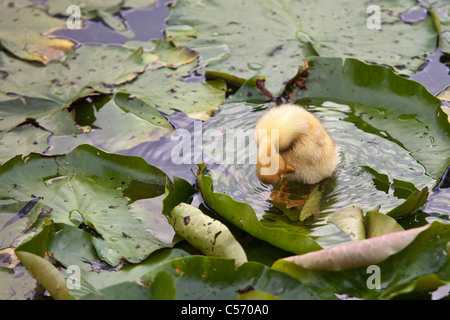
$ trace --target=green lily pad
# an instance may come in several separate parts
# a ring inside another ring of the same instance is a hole
[[[44,152],[48,148],[47,141],[51,133],[36,127],[29,125],[27,125],[8,132],[0,132],[0,164],[13,157],[18,154],[27,155],[33,152]]]
[[[438,180],[450,161],[450,140],[448,136],[450,129],[450,124],[441,108],[439,99],[433,96],[420,84],[406,79],[394,74],[391,69],[381,66],[375,66],[366,64],[354,59],[345,60],[329,58],[312,58],[309,62],[312,76],[307,79],[308,90],[301,91],[296,99],[310,104],[327,101],[333,101],[344,104],[348,104],[357,118],[350,118],[346,121],[354,121],[360,130],[376,134],[395,142],[404,149],[409,150],[414,158],[425,167],[426,174]]]
[[[282,299],[305,299],[310,300],[318,298],[313,293],[303,286],[303,284],[281,272],[277,272],[261,264],[253,262],[249,262],[244,264],[236,270],[233,260],[220,258],[197,256],[189,256],[176,259],[174,259],[163,264],[143,276],[142,280],[152,288],[158,280],[163,280],[159,278],[163,272],[166,285],[170,286],[171,290],[175,290],[175,298],[179,300],[214,299],[234,299],[238,298],[240,294],[252,289],[265,292]]]
[[[444,0],[435,0],[433,1],[427,0],[422,3],[429,9],[429,10],[434,20],[438,30],[439,34],[439,47],[444,53],[450,54],[450,5]]]
[[[133,80],[137,75],[145,70],[146,65],[157,60],[158,56],[140,49],[135,50],[117,46],[107,46],[83,45],[69,54],[61,61],[55,61],[45,66],[41,66],[15,59],[0,51],[0,60],[2,64],[0,68],[7,76],[0,81],[2,91],[20,96],[24,95],[58,102],[62,107],[70,105],[75,100],[98,92],[111,93],[114,86]]]
[[[56,223],[62,223],[77,227],[82,226],[96,235],[92,242],[99,256],[110,265],[116,265],[123,259],[131,263],[140,262],[155,250],[172,246],[153,236],[133,214],[129,205],[129,199],[156,197],[163,194],[166,178],[164,173],[148,164],[141,158],[121,156],[107,153],[88,145],[83,145],[74,149],[69,155],[50,157],[32,153],[25,162],[19,157],[10,160],[0,167],[0,175],[3,183],[0,189],[0,198],[18,201],[28,201],[36,197],[41,204],[53,209],[49,217]],[[145,189],[136,196],[133,192],[136,184]],[[73,219],[76,212],[78,219]]]
[[[156,109],[137,99],[130,99],[128,95],[119,93],[111,97],[106,97],[98,103],[94,102],[88,102],[78,105],[75,111],[75,120],[80,122],[85,121],[87,116],[83,117],[82,113],[88,113],[94,120],[83,126],[79,125],[78,128],[83,129],[83,134],[79,130],[78,134],[55,134],[49,140],[49,147],[45,152],[49,154],[64,154],[69,152],[78,145],[85,144],[90,144],[109,152],[116,152],[132,148],[143,142],[159,140],[162,137],[170,135],[173,130],[171,125]]]
[[[75,43],[66,39],[60,39],[49,35],[53,30],[65,28],[66,24],[65,20],[60,19],[48,16],[44,11],[39,8],[19,4],[18,2],[6,1],[0,2],[0,42],[3,47],[18,57],[26,60],[37,61],[46,64],[51,61],[63,58],[66,53],[75,46]]]
[[[415,4],[415,0],[401,1],[385,5],[381,19],[380,30],[367,28],[368,15],[367,10],[370,4],[380,5],[379,1],[362,2],[354,5],[350,11],[345,0],[333,1],[297,1],[291,0],[258,2],[252,1],[241,2],[237,1],[199,3],[193,0],[178,1],[173,7],[169,21],[169,29],[184,32],[172,33],[172,39],[178,45],[186,45],[195,50],[222,45],[228,46],[230,53],[218,61],[211,62],[208,66],[209,70],[225,72],[247,79],[257,74],[267,77],[267,87],[274,95],[278,95],[284,82],[293,77],[304,58],[311,56],[338,57],[353,57],[366,61],[390,65],[403,74],[412,74],[425,62],[420,58],[426,53],[435,51],[437,32],[431,16],[416,24],[404,24],[396,14],[385,15],[385,12],[398,12]]]
[[[436,221],[429,225],[422,227],[394,233],[328,249],[313,253],[277,261],[271,268],[285,272],[299,280],[311,289],[324,298],[331,297],[330,292],[367,299],[391,299],[404,294],[422,290],[431,291],[442,285],[450,283],[450,276],[448,272],[449,260],[445,250],[450,239],[450,225],[441,223]],[[336,269],[340,264],[344,268],[337,271]]]
[[[120,86],[120,90],[143,101],[149,105],[154,107],[159,111],[169,115],[178,110],[183,112],[189,116],[196,119],[205,120],[209,118],[215,110],[218,110],[225,99],[225,84],[223,81],[191,82],[182,80],[184,77],[188,77],[190,70],[194,67],[196,62],[193,62],[182,66],[176,69],[164,68],[160,68],[153,70],[148,70],[139,76],[135,81]]]
[[[200,210],[186,203],[181,203],[173,209],[169,218],[170,223],[173,227],[177,234],[185,239],[197,249],[208,256],[221,257],[235,260],[236,267],[237,267],[248,261],[245,253],[238,241],[234,237],[228,228],[219,221],[206,215]]]

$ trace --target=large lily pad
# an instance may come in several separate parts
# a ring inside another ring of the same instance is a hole
[[[380,5],[379,1],[362,2],[352,5],[351,11],[346,1],[296,1],[292,0],[274,1],[230,1],[226,2],[183,0],[177,2],[172,11],[169,21],[169,32],[177,44],[186,45],[194,49],[215,47],[225,44],[230,50],[225,59],[211,63],[207,69],[229,73],[244,78],[249,78],[256,74],[262,74],[268,78],[267,88],[277,95],[283,83],[294,76],[303,58],[314,55],[329,57],[355,57],[362,60],[389,65],[404,74],[410,74],[417,70],[424,61],[418,57],[423,57],[425,53],[434,51],[436,42],[437,32],[431,16],[418,24],[404,24],[395,13],[416,3],[412,0],[390,3],[381,20],[381,30],[367,28],[368,15],[367,10],[370,4]]]
[[[128,201],[155,197],[163,194],[166,181],[166,175],[156,168],[149,165],[141,158],[129,157],[105,153],[89,145],[84,145],[77,148],[68,155],[59,157],[50,157],[32,153],[25,161],[17,157],[2,165],[0,172],[2,183],[0,190],[0,198],[18,201],[30,201],[36,198],[40,204],[51,208],[50,218],[56,223],[63,223],[71,226],[88,228],[98,235],[91,240],[98,254],[103,260],[112,265],[117,265],[121,259],[134,263],[141,261],[155,250],[172,245],[155,238],[133,214]]]
[[[359,129],[379,135],[395,142],[406,150],[410,151],[412,156],[425,168],[427,174],[437,181],[450,162],[450,140],[448,136],[450,129],[450,124],[441,108],[440,101],[429,93],[423,85],[396,75],[388,68],[380,66],[371,66],[354,59],[348,59],[344,61],[340,59],[312,58],[309,63],[312,75],[307,82],[308,90],[301,91],[297,98],[306,103],[315,103],[327,101],[332,101],[349,105],[355,118],[347,118],[346,121],[354,121]]]

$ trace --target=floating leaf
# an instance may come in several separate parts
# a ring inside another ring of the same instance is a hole
[[[127,199],[150,198],[163,195],[166,178],[164,173],[148,164],[141,158],[109,154],[86,144],[76,148],[69,155],[50,157],[32,153],[24,162],[19,156],[10,160],[0,167],[0,175],[2,182],[0,189],[0,198],[18,201],[26,201],[38,197],[41,203],[52,209],[49,217],[56,223],[62,223],[79,228],[80,218],[83,226],[98,235],[91,240],[99,256],[110,265],[117,265],[121,259],[134,263],[141,261],[154,251],[172,245],[154,237],[133,214]],[[72,218],[75,211],[79,217],[76,221]]]
[[[143,72],[147,64],[157,60],[158,56],[140,49],[134,50],[118,46],[106,46],[84,45],[74,50],[73,54],[69,54],[61,61],[55,61],[45,66],[41,66],[15,59],[0,51],[0,70],[8,75],[0,81],[2,91],[20,96],[26,92],[26,96],[55,101],[59,103],[61,107],[70,105],[73,101],[97,92],[112,93],[112,87],[135,79],[139,73]]]
[[[402,294],[421,289],[421,281],[425,290],[432,290],[443,284],[450,284],[450,275],[448,271],[449,260],[446,251],[447,244],[450,239],[450,225],[437,222],[421,227],[393,233],[316,252],[277,261],[271,268],[285,272],[301,281],[320,296],[324,298],[332,298],[333,292],[368,299],[390,299]],[[378,284],[372,282],[374,277],[378,277]],[[430,281],[437,276],[440,281]]]
[[[127,93],[132,97],[135,97],[154,107],[159,111],[170,115],[176,110],[182,111],[192,118],[203,120],[208,119],[215,110],[219,109],[225,98],[225,85],[223,81],[198,82],[193,82],[183,81],[183,77],[187,77],[193,65],[192,63],[180,67],[175,70],[167,68],[159,68],[155,70],[148,70],[131,83],[121,86],[120,90]]]
[[[180,235],[196,248],[206,255],[209,256],[221,257],[230,259],[234,259],[237,267],[248,261],[245,252],[226,226],[219,221],[211,218],[198,209],[186,203],[181,203],[172,210],[169,220],[178,235]]]
[[[348,235],[354,241],[358,241],[362,240],[366,238],[366,233],[363,220],[364,218],[363,210],[357,206],[351,206],[342,209],[338,211],[329,218],[328,222],[335,224],[336,226]]]
[[[364,218],[364,224],[367,238],[371,238],[381,236],[389,233],[396,232],[404,230],[397,221],[393,218],[388,215],[379,212],[373,211],[369,211]]]
[[[43,258],[34,254],[24,251],[16,251],[15,253],[37,281],[45,288],[47,289],[49,293],[54,299],[59,300],[73,300],[73,298],[68,291],[66,280],[58,270],[55,266],[53,266],[50,262]]]
[[[61,59],[71,48],[75,46],[75,43],[66,39],[60,39],[53,37],[47,35],[57,29],[61,29],[66,27],[66,21],[49,16],[43,11],[36,7],[26,6],[22,6],[16,2],[2,1],[0,5],[0,42],[4,48],[20,58],[27,60],[36,61],[46,64],[51,61]]]
[[[83,134],[79,134],[55,135],[49,139],[49,147],[46,153],[53,154],[64,154],[69,152],[78,145],[85,144],[90,144],[109,152],[116,152],[133,148],[143,142],[151,141],[155,141],[165,136],[169,136],[173,129],[171,125],[156,109],[142,101],[135,99],[129,99],[128,95],[120,93],[112,97],[107,97],[99,103],[93,102],[88,102],[78,105],[75,109],[75,117],[76,121],[83,121],[87,117],[93,117],[94,119],[88,126],[80,127],[84,129]],[[87,113],[88,116],[83,117],[82,113]]]
[[[18,154],[27,155],[33,152],[44,152],[48,148],[47,141],[51,133],[31,125],[27,125],[8,132],[0,132],[0,164],[13,157]]]
[[[239,293],[245,293],[249,286],[255,290],[263,291],[276,297],[284,299],[302,299],[309,300],[318,298],[315,294],[303,286],[303,284],[283,273],[269,268],[261,264],[253,262],[245,263],[236,270],[234,260],[213,257],[197,256],[188,256],[165,262],[150,272],[142,276],[142,280],[149,285],[151,290],[156,279],[157,285],[162,272],[164,272],[164,279],[173,291],[172,286],[176,287],[176,300],[216,299],[235,299],[239,297]]]

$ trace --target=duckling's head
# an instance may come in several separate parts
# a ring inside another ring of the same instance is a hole
[[[276,184],[280,184],[285,174],[294,172],[295,170],[294,168],[286,164],[282,156],[277,154],[270,158],[268,163],[261,161],[260,157],[258,157],[256,167],[256,172],[259,179],[262,183],[275,185]]]

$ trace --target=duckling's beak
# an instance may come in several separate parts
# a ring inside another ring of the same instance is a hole
[[[292,173],[295,172],[295,168],[292,167],[288,165],[286,165],[286,170],[285,168],[284,174]]]

